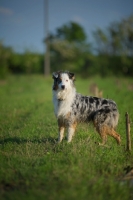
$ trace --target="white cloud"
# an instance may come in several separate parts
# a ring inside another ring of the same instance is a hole
[[[8,16],[9,16],[13,14],[13,10],[9,9],[11,8],[0,7],[0,14],[2,14]]]
[[[82,23],[84,22],[83,18],[82,18],[79,16],[74,16],[72,20],[73,21],[81,24]]]

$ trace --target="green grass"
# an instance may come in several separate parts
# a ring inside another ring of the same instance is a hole
[[[122,140],[121,146],[117,146],[116,142],[113,138],[108,138],[108,142],[109,148],[96,145],[100,140],[99,136],[94,130],[92,125],[79,125],[75,136],[71,144],[67,144],[65,139],[60,145],[56,145],[58,132],[57,123],[53,111],[51,86],[53,82],[51,78],[44,79],[42,76],[11,76],[5,81],[0,81],[0,199],[32,199],[65,200],[70,199],[87,200],[85,199],[107,200],[125,200],[133,198],[133,184],[129,181],[123,181],[122,178],[125,175],[124,168],[129,166],[133,167],[133,150],[130,154],[125,151],[126,138],[125,131],[125,112],[128,112],[132,122],[133,118],[133,92],[131,88],[133,81],[129,79],[122,78],[117,80],[116,78],[106,78],[94,77],[83,80],[79,78],[76,82],[77,91],[86,95],[89,95],[89,85],[95,82],[103,92],[103,96],[113,99],[117,102],[120,113],[120,118],[117,130],[120,133]],[[131,123],[131,134],[133,125]],[[133,144],[133,135],[131,139]]]

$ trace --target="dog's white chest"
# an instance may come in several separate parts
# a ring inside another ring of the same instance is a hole
[[[75,91],[74,93],[70,93],[64,98],[66,99],[58,99],[58,96],[55,92],[53,95],[53,101],[55,114],[58,119],[58,117],[62,117],[66,116],[69,112],[71,112],[72,107],[71,107],[74,100],[75,95]]]

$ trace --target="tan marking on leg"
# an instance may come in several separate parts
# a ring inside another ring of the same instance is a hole
[[[109,135],[116,139],[118,146],[121,142],[121,139],[119,134],[112,128],[108,128],[107,132],[108,134]]]
[[[75,132],[75,130],[77,125],[76,121],[75,123],[71,124],[72,125],[68,127],[68,131],[67,138],[68,143],[71,142],[72,139]]]
[[[117,144],[120,144],[121,141],[120,136],[114,129],[109,127],[106,125],[101,125],[97,124],[95,121],[93,122],[95,127],[96,127],[97,132],[100,134],[102,141],[102,145],[104,145],[106,143],[107,139],[107,135],[109,135],[113,137],[115,140],[116,138]]]
[[[105,126],[101,126],[102,127],[99,127],[98,132],[100,135],[102,140],[102,144],[100,143],[98,144],[102,145],[106,145],[105,144],[107,141],[107,136],[106,127]]]
[[[60,143],[62,140],[64,136],[64,132],[65,128],[63,127],[59,127],[58,142]]]
[[[64,136],[65,127],[63,123],[63,120],[59,119],[58,120],[58,127],[59,127],[58,140],[59,144],[62,140]]]

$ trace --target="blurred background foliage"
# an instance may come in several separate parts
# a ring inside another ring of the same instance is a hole
[[[111,23],[105,30],[98,28],[92,32],[94,40],[94,43],[89,43],[83,27],[78,24],[74,22],[70,22],[57,29],[55,33],[51,33],[49,37],[50,49],[50,53],[51,71],[62,70],[69,70],[77,73],[85,77],[98,74],[102,76],[133,76],[133,14],[127,18],[120,21]],[[37,52],[32,52],[32,50],[27,50],[23,53],[18,53],[14,51],[11,47],[5,47],[1,40],[0,45],[0,78],[5,78],[9,73],[17,74],[24,73],[28,74],[35,73],[43,73],[44,69],[44,63],[45,55]]]

